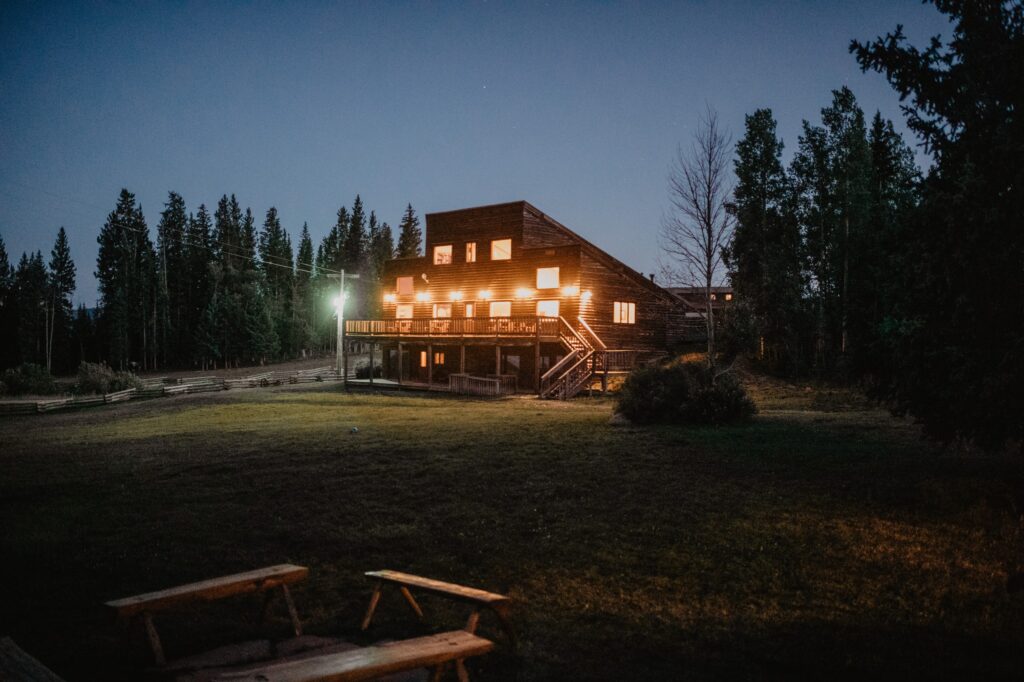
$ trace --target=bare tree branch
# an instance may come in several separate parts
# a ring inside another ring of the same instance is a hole
[[[723,266],[722,252],[732,235],[733,219],[726,206],[732,191],[730,164],[732,152],[731,136],[721,128],[716,112],[708,106],[688,150],[680,144],[668,177],[670,207],[661,224],[660,244],[667,260],[660,265],[668,281],[686,281],[691,286],[703,288],[705,295],[705,314],[708,338],[708,363],[714,368],[714,317],[711,298],[712,288],[721,278]]]

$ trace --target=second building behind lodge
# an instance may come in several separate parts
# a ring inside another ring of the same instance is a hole
[[[576,368],[572,383],[584,383],[583,375],[627,369],[641,357],[663,353],[683,336],[688,306],[672,293],[638,273],[525,201],[432,213],[426,216],[425,256],[387,261],[382,274],[382,319],[346,321],[348,338],[382,344],[384,375],[392,379],[426,382],[444,381],[450,374],[515,377],[517,387],[551,392],[562,372]],[[562,394],[575,392],[571,387],[561,386]]]

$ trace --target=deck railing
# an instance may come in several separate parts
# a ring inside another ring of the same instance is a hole
[[[400,319],[345,320],[346,334],[356,336],[384,336],[393,337],[404,336],[417,337],[506,336],[529,337],[533,336],[550,337],[557,337],[559,333],[559,318],[537,317],[502,317],[498,318],[424,318]]]

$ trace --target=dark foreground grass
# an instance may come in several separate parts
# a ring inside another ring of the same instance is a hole
[[[913,427],[868,410],[813,411],[813,400],[761,391],[763,413],[748,425],[718,429],[612,427],[609,401],[542,402],[530,399],[486,401],[352,393],[328,389],[237,392],[0,422],[2,629],[69,679],[131,679],[133,661],[97,606],[107,599],[286,560],[311,566],[311,579],[295,595],[314,633],[354,636],[370,590],[361,571],[388,567],[505,592],[517,601],[513,617],[522,637],[517,655],[490,656],[473,663],[478,679],[891,678],[1020,678],[1024,640],[1024,600],[1005,591],[1007,574],[1018,566],[1021,543],[1012,499],[1022,481],[1012,459],[938,452],[920,443]],[[171,655],[250,636],[255,601],[240,601],[166,618],[160,626]],[[418,633],[396,594],[386,596],[374,628],[377,637]],[[462,614],[436,601],[425,602],[433,619],[457,625]]]

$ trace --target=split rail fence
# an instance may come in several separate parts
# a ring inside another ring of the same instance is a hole
[[[254,388],[292,384],[339,381],[342,377],[332,366],[295,371],[269,371],[241,378],[227,379],[213,376],[172,379],[165,377],[144,379],[140,387],[99,395],[68,397],[31,401],[25,400],[0,402],[0,416],[43,413],[59,410],[80,408],[140,399],[149,399],[179,395],[211,392],[243,388]],[[349,379],[355,378],[355,369],[349,369]]]

